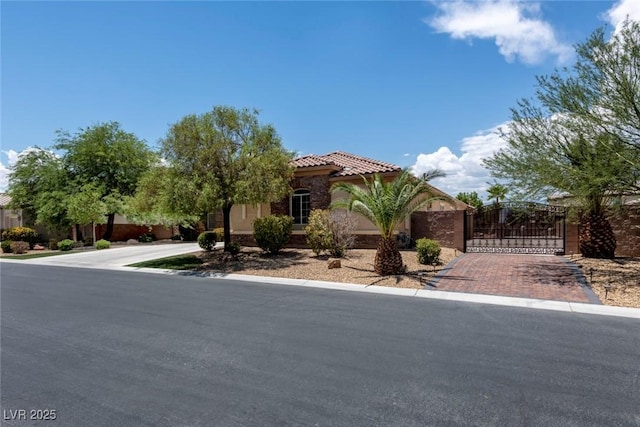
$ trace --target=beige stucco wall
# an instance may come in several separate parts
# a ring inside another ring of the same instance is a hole
[[[21,226],[21,214],[20,210],[13,210],[4,208],[0,208],[0,229],[4,230],[9,228]]]
[[[266,216],[271,214],[270,204],[248,205],[235,205],[231,208],[230,217],[230,224],[231,232],[241,234],[248,233],[252,233],[253,227],[252,228],[253,221],[257,218]]]
[[[356,233],[359,234],[379,234],[378,228],[370,221],[361,215],[356,213],[352,213],[357,222]],[[348,194],[342,191],[338,191],[333,193],[332,192],[331,201],[333,203],[338,200],[344,200],[348,198]],[[409,234],[410,232],[410,220],[408,220],[397,229],[398,232],[403,231]]]
[[[234,205],[231,210],[231,232],[238,234],[251,234],[253,220],[259,215],[256,206],[250,205]],[[356,234],[378,234],[379,232],[375,225],[360,215],[353,213],[357,223]],[[422,210],[429,211],[449,211],[456,210],[455,201],[443,200],[435,200],[428,205]],[[411,220],[408,218],[397,230],[398,232],[402,231],[411,234]],[[337,200],[345,199],[349,196],[343,192],[336,192],[331,194],[331,203]],[[271,214],[270,204],[262,204],[260,210],[260,215],[265,216]],[[293,234],[304,234],[304,226],[295,226]],[[361,186],[362,179],[359,177],[348,179],[347,181]],[[391,175],[387,180],[394,179]]]

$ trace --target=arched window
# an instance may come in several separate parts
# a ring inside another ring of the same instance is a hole
[[[291,204],[290,208],[291,215],[294,219],[294,224],[307,224],[310,210],[310,192],[305,189],[298,189],[300,190],[295,190],[291,198]]]

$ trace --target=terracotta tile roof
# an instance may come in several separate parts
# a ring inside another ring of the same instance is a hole
[[[0,193],[0,207],[4,207],[11,202],[12,199],[11,198],[8,194],[4,193]]]
[[[399,166],[344,152],[338,151],[323,155],[309,155],[294,159],[293,163],[297,168],[301,168],[314,166],[335,165],[341,169],[331,175],[336,177],[341,176],[365,175],[370,174],[402,171]]]
[[[311,154],[313,155],[308,155],[300,157],[293,159],[293,165],[297,168],[319,166],[331,165],[335,164],[325,159],[324,160],[324,156],[319,156]]]

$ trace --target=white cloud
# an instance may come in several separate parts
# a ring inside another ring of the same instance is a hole
[[[507,0],[493,0],[478,2],[469,2],[461,0],[450,2],[432,2],[439,11],[439,15],[425,22],[441,33],[448,33],[452,38],[471,41],[475,39],[494,39],[500,53],[505,57],[508,62],[512,62],[517,58],[521,61],[528,64],[540,63],[548,55],[557,57],[559,62],[566,62],[570,57],[573,51],[572,47],[558,41],[551,25],[547,22],[539,18],[540,12],[539,3],[529,3]]]
[[[447,147],[442,147],[433,153],[417,155],[416,163],[412,166],[412,171],[418,176],[425,172],[436,168],[445,172],[447,176],[443,178],[434,179],[431,183],[440,189],[454,196],[461,192],[477,191],[482,197],[487,187],[487,182],[492,181],[488,170],[482,166],[482,160],[492,155],[506,144],[497,131],[501,128],[506,127],[506,123],[488,130],[482,131],[472,136],[463,138],[461,148],[462,155],[458,156]]]
[[[616,29],[618,31],[623,21],[628,17],[633,20],[640,20],[640,1],[636,0],[621,0],[605,13],[606,18]]]
[[[4,192],[6,189],[8,185],[8,175],[10,171],[0,160],[0,192]]]
[[[20,156],[35,149],[34,147],[29,147],[24,150],[20,152],[11,149],[7,151],[3,150],[0,153],[4,155],[7,159],[7,166],[0,160],[0,192],[5,192],[7,188],[8,184],[8,176],[11,171],[11,167],[15,164]]]

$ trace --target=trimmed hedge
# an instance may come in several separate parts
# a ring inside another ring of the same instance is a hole
[[[2,240],[2,242],[0,242],[0,246],[2,250],[3,253],[12,253],[11,247],[12,241],[10,240]]]
[[[68,251],[72,250],[75,246],[75,242],[73,240],[67,239],[61,240],[63,241],[58,242],[58,247],[60,251]]]
[[[197,240],[199,245],[203,250],[210,251],[214,249],[216,242],[217,236],[215,231],[206,231],[199,234]]]
[[[293,228],[293,217],[281,215],[271,215],[255,219],[253,223],[253,236],[258,246],[264,251],[270,254],[277,254],[289,241]]]
[[[96,242],[96,249],[99,250],[106,249],[110,248],[110,242],[104,239],[101,239]]]
[[[28,251],[30,246],[28,242],[22,241],[12,241],[10,245],[11,251],[16,254],[24,254]]]
[[[36,230],[28,227],[14,227],[3,231],[1,236],[2,240],[21,241],[29,243],[29,247],[32,249],[34,245],[39,239],[39,235]]]
[[[438,242],[434,240],[425,238],[421,238],[416,241],[417,258],[419,263],[422,264],[431,265],[439,262],[439,257],[441,252],[441,248]]]

